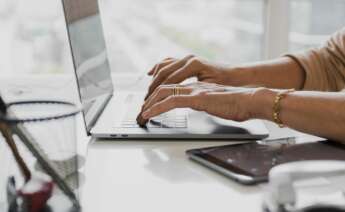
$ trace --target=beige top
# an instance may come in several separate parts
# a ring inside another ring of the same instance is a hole
[[[323,46],[309,50],[306,52],[286,55],[292,58],[296,61],[304,68],[306,75],[304,86],[304,90],[336,91],[342,91],[345,87],[345,28],[342,29],[331,36],[331,37]]]

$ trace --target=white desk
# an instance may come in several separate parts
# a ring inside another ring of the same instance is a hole
[[[218,211],[261,211],[262,193],[265,185],[253,186],[244,186],[237,183],[188,159],[185,153],[187,149],[227,144],[231,142],[201,142],[179,141],[172,142],[156,141],[151,142],[135,141],[96,141],[89,145],[85,170],[85,183],[82,189],[82,204],[85,211],[124,211],[128,212],[141,211],[159,212],[164,211],[174,212],[179,211],[196,211],[201,212]],[[309,136],[300,135],[298,139],[310,139]],[[272,137],[279,133],[279,129],[274,130]],[[290,131],[293,135],[297,133]]]
[[[141,211],[159,212],[193,211],[205,212],[214,211],[261,211],[261,186],[242,186],[188,159],[184,153],[187,149],[206,146],[226,144],[226,142],[187,142],[183,141],[169,142],[147,142],[137,141],[115,142],[93,142],[89,147],[85,172],[86,179],[82,193],[82,204],[85,211],[124,211],[128,212]]]
[[[151,212],[204,211],[261,211],[262,190],[265,185],[255,186],[242,186],[188,159],[184,152],[188,149],[217,145],[229,144],[229,142],[189,142],[185,141],[167,142],[153,141],[155,142],[139,141],[99,141],[90,143],[86,154],[86,145],[89,139],[86,135],[81,124],[78,133],[80,153],[86,155],[86,162],[81,179],[81,200],[83,211],[90,212],[119,211],[129,212],[146,211]],[[62,94],[66,95],[64,89],[72,89],[69,85],[73,86],[71,79],[64,77],[57,77],[52,77],[7,78],[1,77],[0,82],[0,91],[15,94],[23,97],[20,91],[23,90],[25,98],[41,97],[54,96],[52,92],[57,96]],[[279,136],[288,134],[298,136],[301,140],[310,137],[285,129],[279,129],[271,124],[267,123],[271,132],[271,137]],[[76,96],[73,92],[71,98],[75,100]]]

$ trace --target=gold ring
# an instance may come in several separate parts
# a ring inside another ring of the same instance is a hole
[[[178,86],[174,86],[173,89],[173,96],[177,96],[180,95],[180,91]]]

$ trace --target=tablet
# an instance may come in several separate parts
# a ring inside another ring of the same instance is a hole
[[[241,144],[187,150],[187,155],[192,159],[220,173],[243,184],[255,184],[267,181],[269,170],[273,167],[277,165],[289,162],[307,160],[345,160],[345,146],[328,141],[322,141],[318,142],[297,144],[286,142],[261,142]]]

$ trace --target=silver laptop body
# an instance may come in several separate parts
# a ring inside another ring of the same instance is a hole
[[[261,139],[268,136],[268,131],[262,122],[258,120],[253,120],[241,123],[223,120],[208,115],[204,113],[192,111],[188,109],[176,109],[156,117],[149,122],[147,128],[141,128],[136,124],[135,119],[140,110],[144,97],[145,92],[139,91],[129,92],[114,88],[112,81],[111,73],[107,55],[100,14],[97,0],[63,0],[64,11],[71,50],[80,99],[83,107],[83,114],[86,127],[87,133],[97,138],[114,138],[159,139],[223,139],[227,140],[250,139]],[[115,83],[120,79],[114,78]]]

